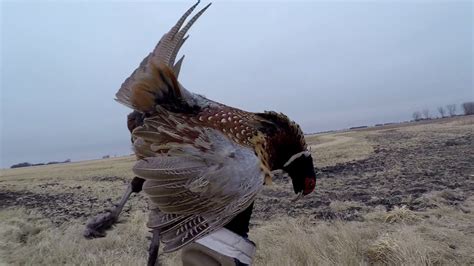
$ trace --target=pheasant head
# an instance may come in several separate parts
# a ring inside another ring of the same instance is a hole
[[[268,161],[267,166],[271,171],[282,170],[290,176],[295,193],[306,195],[314,191],[316,179],[313,161],[311,154],[307,149],[307,147],[304,135],[299,125],[292,121],[285,115],[281,113],[271,112],[266,112],[257,114],[260,125],[259,131],[263,133],[265,137],[265,143],[263,144],[265,152],[264,161]]]

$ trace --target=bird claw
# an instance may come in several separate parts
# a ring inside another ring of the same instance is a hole
[[[83,233],[84,237],[89,239],[102,237],[106,237],[106,230],[110,229],[118,220],[118,215],[114,209],[110,209],[103,213],[102,213],[94,217],[89,220]]]
[[[99,231],[91,229],[92,228],[86,228],[83,234],[85,238],[90,239],[97,238],[101,238],[106,236],[106,233],[104,232]]]

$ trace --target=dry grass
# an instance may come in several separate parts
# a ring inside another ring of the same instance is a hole
[[[17,210],[0,211],[1,223],[1,239],[2,256],[5,263],[28,265],[57,265],[61,264],[78,265],[144,265],[146,261],[146,255],[147,241],[144,236],[148,233],[145,226],[145,214],[141,212],[136,212],[128,219],[127,223],[118,225],[114,232],[105,238],[88,241],[82,237],[83,225],[76,221],[56,227],[50,224],[48,220],[42,219],[39,215],[21,209]]]
[[[12,191],[27,191],[39,194],[46,193],[50,195],[69,193],[76,194],[83,197],[92,197],[105,199],[111,196],[118,197],[117,192],[124,190],[124,184],[133,177],[132,167],[135,160],[132,156],[123,157],[100,160],[94,160],[61,164],[29,167],[13,169],[0,169],[0,187]],[[83,188],[79,190],[76,188]]]
[[[262,197],[252,221],[250,237],[257,245],[256,265],[474,265],[474,194],[458,188],[454,189],[444,188],[423,193],[417,200],[427,206],[424,210],[412,210],[402,204],[389,208],[367,204],[354,198],[338,199],[340,188],[345,186],[350,193],[359,191],[364,188],[356,180],[374,180],[384,176],[374,175],[369,179],[365,176],[339,176],[334,173],[333,177],[320,180],[315,195],[306,202],[292,203],[282,197],[289,194],[290,184],[266,188],[268,195]],[[23,197],[29,192],[36,196],[46,196],[46,202],[39,201],[31,206],[24,205],[20,198],[15,199],[17,203],[0,210],[0,265],[142,265],[146,263],[149,232],[145,225],[147,220],[146,203],[142,196],[133,197],[129,205],[133,209],[124,213],[122,222],[103,239],[84,240],[81,233],[87,217],[98,212],[102,206],[107,207],[120,196],[131,174],[132,157],[16,169],[0,170],[0,192],[14,192]],[[394,127],[308,136],[318,167],[332,166],[373,156],[376,149],[373,137],[384,133],[395,134],[409,132],[413,137],[396,142],[400,149],[410,149],[409,144],[426,140],[425,133],[435,131],[450,140],[473,129],[472,117],[466,120],[450,119],[438,124],[423,123],[399,128]],[[316,215],[322,206],[337,214],[355,212],[360,219],[350,220],[331,219],[325,220]],[[179,253],[161,255],[163,265],[180,265]],[[397,166],[388,170],[388,177],[398,177],[405,169]],[[282,204],[299,212],[283,212],[280,208]],[[326,206],[321,204],[324,195],[333,197]],[[383,188],[370,183],[367,189],[375,191]],[[73,210],[86,212],[81,216],[70,216]],[[414,164],[415,171],[424,171],[419,165]],[[62,215],[64,219],[58,223],[56,218]],[[467,185],[474,185],[472,179]]]
[[[329,206],[333,211],[337,212],[341,212],[354,208],[359,208],[361,209],[366,208],[364,205],[358,202],[350,201],[341,201],[335,200],[331,202]]]
[[[277,221],[271,222],[253,230],[251,237],[257,244],[258,248],[256,260],[256,265],[366,265],[370,264],[407,265],[432,265],[436,264],[447,265],[459,264],[466,265],[474,263],[473,244],[471,240],[473,234],[472,229],[474,225],[473,205],[468,203],[468,213],[445,206],[450,210],[447,214],[446,220],[442,221],[434,217],[432,212],[423,212],[417,213],[401,208],[389,212],[381,211],[370,212],[364,222],[355,222],[335,221],[331,222],[311,221],[306,218],[298,219],[283,218]],[[453,226],[453,220],[461,220],[464,226]],[[426,220],[414,218],[427,216]],[[466,236],[459,232],[465,230]],[[396,223],[394,217],[398,217]],[[469,222],[465,219],[473,219]]]
[[[23,181],[27,182],[33,179],[36,181],[42,181],[44,180],[50,182],[58,180],[63,181],[69,179],[77,180],[97,176],[106,176],[129,177],[133,174],[131,168],[135,160],[133,156],[126,157],[122,157],[98,160],[92,160],[79,162],[75,162],[63,164],[58,164],[39,166],[11,169],[0,169],[1,181],[13,181],[18,182]]]
[[[52,220],[70,221],[57,226],[48,219],[43,218],[47,213],[21,208],[11,208],[0,211],[0,261],[9,264],[44,265],[73,264],[102,265],[122,265],[145,264],[146,260],[148,240],[144,237],[147,235],[146,216],[143,211],[133,213],[129,215],[125,214],[127,222],[119,225],[109,237],[92,241],[85,240],[82,236],[85,218],[75,219],[60,211],[48,215],[53,215]],[[53,209],[59,206],[70,210],[69,215],[76,209],[80,209],[90,216],[104,208],[111,206],[110,202],[104,204],[105,199],[118,198],[124,189],[126,180],[133,176],[131,169],[134,162],[134,157],[126,157],[61,164],[13,169],[1,169],[0,192],[4,190],[22,192],[27,191],[37,195],[45,195],[45,201],[50,195],[52,206],[44,202],[46,209]],[[70,202],[59,203],[55,195],[63,197],[72,198],[73,206]],[[142,206],[146,204],[138,204],[136,198],[132,198],[131,204]],[[97,199],[86,203],[83,199]]]
[[[385,222],[390,223],[412,223],[418,220],[419,218],[414,212],[410,210],[404,205],[400,207],[396,206],[395,207],[395,208],[386,214],[385,218]]]
[[[395,265],[470,264],[474,262],[470,235],[451,234],[452,220],[459,219],[470,219],[471,229],[474,224],[474,210],[470,205],[470,215],[451,209],[450,218],[443,222],[438,219],[419,220],[410,224],[399,223],[395,225],[371,218],[364,222],[349,222],[339,221],[327,222],[312,220],[305,218],[283,218],[269,222],[252,230],[250,236],[256,243],[258,247],[254,265],[353,265],[386,264]],[[0,245],[3,262],[7,264],[42,265],[72,264],[79,265],[141,265],[145,264],[148,241],[144,236],[149,235],[145,227],[146,215],[140,211],[135,212],[128,218],[126,223],[120,224],[106,239],[86,240],[81,237],[82,225],[76,221],[55,227],[39,215],[21,209],[0,211]],[[165,265],[179,265],[179,254],[167,254],[161,258]],[[431,217],[431,213],[420,213]],[[381,213],[387,217],[391,213]]]
[[[317,167],[333,166],[340,163],[343,163],[355,160],[361,160],[367,158],[373,151],[372,144],[367,139],[367,134],[358,132],[345,132],[347,133],[327,134],[322,134],[312,135],[305,137],[310,148]]]
[[[448,258],[444,259],[443,256],[443,251],[435,242],[424,239],[412,228],[402,228],[396,232],[384,234],[374,241],[373,245],[370,245],[367,251],[367,256],[370,263],[378,264],[399,265],[425,265],[456,263]]]

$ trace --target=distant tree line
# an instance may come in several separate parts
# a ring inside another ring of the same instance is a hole
[[[474,102],[467,102],[462,104],[464,112],[465,115],[473,115],[474,113]]]
[[[48,165],[55,164],[68,163],[72,161],[69,159],[66,160],[61,162],[53,161],[46,163],[40,163],[34,164],[26,162],[15,164],[10,167],[11,168],[15,168],[28,167],[33,166]]]
[[[440,115],[441,118],[449,117],[453,117],[457,115],[456,111],[457,107],[456,104],[449,104],[444,107],[442,106],[438,107],[437,110]],[[416,121],[432,119],[434,117],[432,117],[429,109],[424,109],[421,111],[415,111],[412,115],[413,120]],[[473,115],[474,113],[474,102],[466,102],[461,105],[463,110],[463,115]]]

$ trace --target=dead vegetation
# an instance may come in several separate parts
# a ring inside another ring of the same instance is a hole
[[[331,134],[313,135],[307,136],[307,141],[313,155],[313,158],[317,158],[315,161],[317,168],[332,166],[350,161],[366,159],[373,151],[373,148],[369,140],[364,137],[364,134],[359,134],[355,132],[351,132],[349,133],[341,133]]]
[[[474,118],[464,117],[435,122],[361,130],[341,133],[307,136],[317,163],[318,177],[316,192],[295,203],[290,201],[293,194],[288,180],[276,180],[275,185],[264,189],[256,203],[250,236],[258,245],[255,265],[474,265],[474,172],[472,167]],[[84,240],[81,233],[87,218],[112,205],[124,190],[126,181],[133,176],[130,170],[134,158],[128,157],[59,165],[0,170],[0,264],[41,265],[73,264],[82,265],[145,265],[149,233],[146,227],[146,199],[140,195],[133,198],[126,209],[121,223],[104,239]],[[165,265],[180,265],[179,253],[164,255],[161,259]]]

